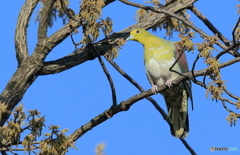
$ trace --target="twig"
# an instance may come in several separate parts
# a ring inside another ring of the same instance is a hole
[[[235,44],[233,44],[226,49],[222,51],[217,54],[216,59],[217,60],[223,55],[226,53],[227,53],[232,50],[236,47],[238,47],[240,44],[240,42],[239,42]],[[235,56],[238,57],[238,55]]]
[[[208,74],[208,71],[206,71],[204,76],[203,79],[203,83],[205,87],[206,85],[206,78]]]
[[[74,38],[73,40],[72,32],[70,35],[71,40],[75,47],[75,50],[79,49],[76,47],[81,44],[79,43],[75,43]]]
[[[208,75],[207,71],[208,73],[208,71],[207,69],[204,75],[203,82],[203,83],[196,79],[195,75],[194,74],[194,70],[196,66],[196,64],[200,57],[200,53],[199,53],[196,58],[193,64],[191,72],[193,77],[192,80],[194,83],[199,85],[205,88],[206,89],[207,88],[205,83],[206,77],[206,75]]]
[[[180,139],[184,145],[190,152],[192,155],[197,155],[195,152],[189,145],[186,141],[185,139]]]
[[[192,82],[194,82],[194,83],[201,86],[206,89],[207,89],[207,86],[205,85],[206,84],[200,81],[196,80]],[[228,99],[221,97],[220,96],[219,100],[223,101],[221,102],[226,101],[231,104],[237,106],[235,105],[237,104],[232,101]],[[227,107],[225,104],[224,102],[225,107],[224,108],[228,111],[230,111],[225,108],[226,107]],[[240,114],[236,114],[239,115],[240,117]],[[232,110],[231,112],[233,112]]]
[[[113,100],[112,106],[118,105],[117,104],[116,93],[113,81],[103,61],[101,58],[101,57],[98,51],[91,42],[90,44],[89,42],[90,47],[94,50],[97,55],[99,61],[105,74],[106,75],[110,85],[112,93],[112,102]]]
[[[230,112],[236,113],[234,112],[227,107],[224,101],[222,101],[222,104],[225,109],[230,113],[232,113]]]
[[[11,147],[16,145],[17,148],[17,145],[22,144],[22,141],[20,142],[13,143],[3,144],[0,142],[0,147]],[[40,144],[40,141],[35,141],[37,142],[33,142],[33,144]]]
[[[239,97],[235,96],[237,95],[234,95],[231,93],[224,87],[223,89],[226,93],[227,94],[231,97],[237,100],[239,100]]]
[[[67,9],[64,3],[63,4],[63,0],[60,0],[61,7],[66,15],[68,15],[66,16],[74,21],[79,22],[81,21],[78,21],[76,18],[72,17],[74,16],[74,12],[70,9]],[[70,11],[69,10],[71,10],[71,14]]]
[[[8,147],[6,148],[7,150],[8,151],[15,155],[19,155],[18,154],[13,152],[13,150]]]
[[[202,82],[195,79],[193,82],[196,84],[201,86],[206,89],[209,88],[205,85],[206,84]],[[226,101],[231,104],[237,106],[235,105],[237,104],[232,101],[228,99],[221,97],[220,96],[219,100],[224,101]]]
[[[12,153],[18,155],[16,153],[12,152],[11,151],[25,151],[25,148],[20,148],[10,149],[12,150],[10,151],[9,148],[4,148],[6,149],[0,148],[1,153],[3,151],[9,151]],[[41,147],[33,147],[28,149],[35,150],[33,149],[38,149]]]
[[[236,30],[240,22],[240,18],[239,18],[235,26],[234,27],[234,28],[232,32],[233,41],[234,45],[236,44],[235,33]]]
[[[218,36],[226,46],[230,46],[229,42],[225,36],[223,35],[222,34],[207,18],[194,6],[193,5],[190,9],[201,21],[202,19],[202,21],[213,33],[218,35]]]
[[[176,71],[177,70],[172,70],[173,66],[174,67],[181,57],[183,53],[183,50],[179,50],[175,53],[179,53],[177,56],[176,60],[175,61],[169,69],[169,71],[173,72],[182,76],[186,76],[181,73]],[[177,48],[174,49],[177,50]]]
[[[3,155],[7,155],[6,151],[1,151],[1,154]]]
[[[219,100],[228,102],[229,103],[236,106],[236,105],[237,104],[229,99],[225,99],[227,98],[220,97]]]

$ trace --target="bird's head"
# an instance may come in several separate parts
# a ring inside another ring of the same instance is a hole
[[[135,29],[131,31],[130,34],[130,36],[125,40],[132,40],[136,41],[141,42],[149,35],[151,35],[149,32],[143,29]]]

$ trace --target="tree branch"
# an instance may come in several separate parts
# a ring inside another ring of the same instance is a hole
[[[38,43],[36,43],[40,45],[44,38],[45,39],[47,36],[47,31],[49,22],[51,15],[51,14],[55,0],[48,0],[47,2],[46,0],[43,8],[40,13],[40,17],[38,29]]]
[[[153,95],[151,89],[148,90],[135,95],[128,99],[124,101],[123,101],[118,105],[114,106],[110,109],[108,109],[92,119],[87,123],[76,130],[75,131],[74,133],[70,135],[71,139],[75,141],[87,132],[93,128],[107,120],[108,118],[105,113],[109,111],[112,115],[113,116],[118,113],[123,111],[127,111],[132,105],[138,101],[150,96]],[[172,81],[172,85],[175,86],[184,81],[185,80],[190,79],[192,78],[192,74],[191,71],[183,74],[186,76],[181,76],[176,79]],[[233,59],[228,61],[220,64],[219,67],[219,68],[223,68],[232,64],[240,61],[240,58],[235,58]],[[205,75],[205,74],[208,69],[208,68],[197,71],[195,71],[194,74],[196,77]],[[169,88],[165,85],[165,84],[158,87],[158,91],[157,92],[159,93],[167,89]]]
[[[228,95],[236,100],[239,100],[239,97],[231,93],[224,87],[224,90],[227,95],[228,93]]]
[[[13,149],[12,147],[11,151],[24,151],[27,149],[23,148],[15,148]],[[10,151],[9,148],[0,148],[0,151]],[[39,149],[41,147],[31,147],[33,148],[29,148],[29,150]]]
[[[34,51],[42,51],[40,52],[35,52],[33,53],[33,57],[39,57],[38,59],[44,60],[48,54],[49,54],[51,50],[59,44],[65,39],[77,28],[81,26],[81,23],[77,21],[80,21],[80,17],[78,13],[75,17],[74,15],[74,19],[76,19],[76,21],[69,21],[69,23],[64,26],[56,32],[50,36],[46,38],[42,44],[37,44],[37,45]],[[107,0],[104,2],[106,2],[104,7],[114,1],[112,0]]]
[[[216,59],[218,59],[223,55],[226,53],[227,53],[240,45],[240,42],[239,42],[235,44],[231,44],[228,48],[223,51],[219,52],[216,57]]]
[[[189,21],[174,13],[170,10],[163,9],[147,6],[132,2],[125,0],[118,0],[120,1],[128,5],[129,5],[140,8],[153,11],[154,12],[159,13],[163,13],[167,15],[168,16],[170,16],[179,20],[186,24],[186,25],[190,27],[195,31],[199,33],[202,38],[209,38],[209,36],[203,31],[194,25]],[[218,42],[216,42],[216,46],[217,45],[223,49],[224,49],[228,48],[224,45]],[[233,56],[233,51],[231,53]]]
[[[3,126],[6,121],[9,117],[12,111],[22,98],[29,86],[35,81],[38,76],[38,72],[42,69],[42,65],[44,60],[49,52],[56,46],[64,40],[74,29],[71,28],[76,28],[80,26],[79,22],[72,21],[56,32],[51,36],[45,39],[42,45],[37,44],[37,47],[35,47],[34,52],[31,57],[28,57],[23,61],[19,64],[18,68],[12,77],[7,84],[3,91],[0,95],[0,106],[2,107],[0,110],[0,126]],[[26,22],[28,18],[26,15],[30,14],[28,10],[33,9],[38,1],[36,0],[27,0],[23,8],[19,17],[19,22],[22,17]],[[19,37],[25,34],[27,24],[25,24],[25,28],[20,25],[20,29],[15,31],[20,31],[16,34],[18,41],[19,41]],[[17,42],[16,45],[20,45],[23,46],[24,42]],[[108,4],[112,2],[111,0],[106,0]],[[20,48],[18,51],[23,49]],[[19,56],[19,60],[21,59]]]
[[[69,55],[54,61],[44,62],[44,66],[42,70],[39,73],[39,75],[55,74],[66,70],[82,63],[88,60],[92,60],[96,58],[97,57],[93,50],[87,47],[82,47]],[[119,32],[115,33],[114,33],[107,38],[104,39],[94,44],[94,45],[98,50],[101,55],[103,55],[107,52],[108,48],[108,44],[105,43],[115,44],[116,43],[118,38],[124,38],[124,39],[128,37],[130,31],[137,28],[148,29],[149,29],[158,23],[164,21],[168,15],[164,14],[155,14],[147,19],[146,21],[139,23],[133,25]],[[197,0],[185,0],[182,4],[178,1],[177,1],[168,5],[165,9],[174,12],[178,12],[181,10],[191,7],[192,3],[193,3]],[[58,30],[60,31],[64,31],[55,34],[48,38],[53,42],[59,41],[59,37],[60,38],[59,34],[64,33],[64,35],[66,30]],[[66,27],[62,29],[66,29],[69,27]]]
[[[207,18],[195,7],[193,5],[190,9],[201,21],[202,19],[202,21],[215,35],[217,34],[218,36],[226,46],[230,46],[229,42],[225,36],[223,35],[222,34]]]
[[[180,139],[184,145],[190,152],[192,155],[197,155],[195,152],[189,145],[186,141],[185,139]]]
[[[26,1],[22,7],[18,17],[17,26],[16,24],[15,39],[15,43],[16,55],[18,63],[19,66],[23,60],[28,57],[28,53],[27,38],[27,31],[29,20],[32,14],[32,13],[39,1],[40,0],[26,0]]]
[[[235,35],[236,30],[239,25],[240,21],[240,18],[239,18],[235,26],[234,27],[233,32],[232,30],[233,43],[236,44],[236,38],[240,37],[239,36],[239,33],[237,37]]]
[[[112,102],[113,100],[112,106],[118,105],[117,104],[116,93],[113,81],[103,61],[101,58],[101,57],[98,50],[94,47],[92,43],[90,43],[91,48],[92,48],[97,55],[99,62],[107,78],[110,85],[110,86],[112,93]]]

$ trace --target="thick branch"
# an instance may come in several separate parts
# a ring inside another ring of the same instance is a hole
[[[55,0],[49,0],[47,1],[46,1],[43,8],[40,13],[40,17],[38,30],[38,44],[40,44],[39,42],[41,42],[41,40],[46,38],[47,36],[47,30],[49,22],[51,15],[52,9],[55,2]]]
[[[26,1],[22,7],[18,17],[17,26],[16,24],[15,39],[15,43],[16,55],[18,62],[18,64],[20,64],[22,60],[28,57],[27,37],[27,31],[29,20],[33,11],[37,4],[38,4],[39,0],[26,0]]]

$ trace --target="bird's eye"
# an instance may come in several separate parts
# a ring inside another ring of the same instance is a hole
[[[136,33],[139,33],[141,31],[137,30]]]

